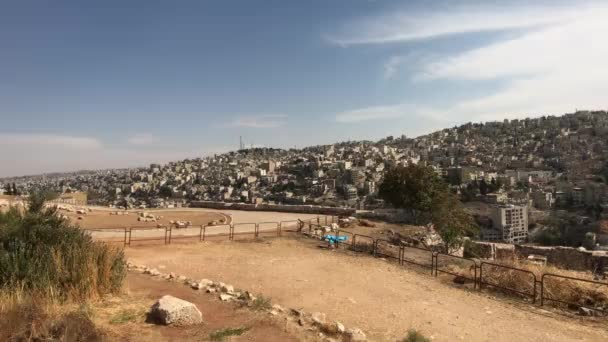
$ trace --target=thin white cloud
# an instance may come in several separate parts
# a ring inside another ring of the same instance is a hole
[[[37,134],[24,134],[0,133],[0,146],[13,148],[15,146],[35,146],[55,148],[62,148],[74,150],[83,150],[98,149],[102,147],[102,145],[100,141],[94,138],[59,135]]]
[[[375,106],[351,110],[336,114],[335,121],[342,123],[356,123],[375,120],[382,120],[406,117],[422,117],[436,121],[445,121],[445,117],[436,110],[408,104],[397,104],[399,105],[379,106]]]
[[[470,6],[455,8],[449,11],[437,12],[419,11],[399,12],[359,19],[348,23],[335,33],[325,34],[325,38],[331,42],[343,46],[363,44],[380,44],[402,42],[427,39],[442,36],[457,34],[539,27],[561,23],[577,17],[570,7],[550,5],[544,6],[528,6],[516,8],[478,5],[474,7]],[[575,9],[594,10],[588,6],[578,4]]]
[[[526,34],[518,38],[486,46],[454,56],[448,56],[441,60],[428,64],[416,78],[420,80],[438,80],[451,79],[468,81],[502,79],[507,81],[506,86],[489,95],[478,98],[463,100],[454,106],[453,113],[460,115],[469,115],[484,119],[498,119],[504,116],[521,117],[528,115],[557,114],[573,111],[577,108],[593,108],[602,109],[608,107],[608,101],[605,96],[608,91],[608,47],[604,41],[604,36],[608,29],[608,7],[598,7],[593,11],[572,9],[575,16],[570,20],[559,25],[550,26]]]
[[[27,134],[10,134],[0,133],[0,172],[0,177],[91,169],[100,169],[145,166],[153,162],[165,162],[189,158],[202,157],[211,153],[220,153],[230,149],[224,146],[207,146],[203,149],[191,146],[182,146],[147,149],[140,146],[110,146],[93,137],[78,137],[59,135]]]
[[[155,143],[157,140],[152,134],[148,133],[138,133],[127,139],[127,142],[130,144],[140,146],[149,145]]]
[[[605,96],[608,91],[608,48],[603,39],[608,29],[608,4],[588,1],[554,8],[550,3],[543,7],[483,7],[470,11],[437,12],[422,16],[416,13],[380,16],[351,26],[349,33],[336,42],[345,45],[396,42],[428,38],[459,33],[472,33],[494,30],[533,28],[519,31],[517,36],[495,41],[483,46],[456,54],[434,55],[432,60],[423,60],[418,73],[409,76],[414,82],[438,82],[449,80],[464,82],[474,89],[480,85],[479,81],[496,81],[495,85],[485,90],[486,95],[469,98],[463,97],[454,101],[451,106],[433,107],[433,111],[440,112],[455,122],[461,122],[567,113],[579,109],[604,109],[608,107],[608,101]],[[399,63],[390,59],[384,66],[384,75],[392,77],[398,72]],[[349,117],[374,117],[368,112],[353,111]],[[382,109],[376,113],[378,117],[391,116],[392,112],[384,107],[376,107]]]
[[[259,128],[275,128],[283,126],[286,122],[287,116],[282,114],[269,114],[267,115],[251,116],[247,116],[236,118],[231,124],[231,126],[236,127]]]
[[[403,57],[399,56],[392,56],[384,65],[384,78],[388,80],[394,78],[399,68],[403,61]]]

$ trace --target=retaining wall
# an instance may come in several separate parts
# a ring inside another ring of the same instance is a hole
[[[200,201],[192,201],[189,207],[206,208],[224,210],[235,210],[258,211],[266,211],[283,212],[298,213],[315,214],[330,215],[351,216],[355,214],[356,210],[351,208],[346,208],[326,207],[310,205],[287,205],[265,204],[230,203],[226,202]]]
[[[465,246],[465,256],[475,257],[484,259],[503,260],[526,259],[530,254],[546,256],[548,264],[567,269],[582,271],[586,271],[593,270],[597,265],[602,264],[608,266],[608,256],[606,253],[589,251],[570,247],[552,247],[534,246],[516,245],[486,242],[469,241]]]

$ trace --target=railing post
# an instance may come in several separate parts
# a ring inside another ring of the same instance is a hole
[[[277,223],[277,237],[280,237],[281,236],[282,222],[280,221],[278,222]]]
[[[544,273],[541,277],[541,283],[540,300],[540,306],[543,306],[544,304],[544,282],[545,276]]]
[[[234,238],[234,224],[232,224],[230,225],[229,236],[229,240],[233,240]]]
[[[483,280],[483,261],[480,265],[480,269],[479,284],[479,288],[480,292],[482,290]]]
[[[376,239],[374,240],[373,241],[373,256],[376,257],[377,255],[377,244],[378,240]]]
[[[340,230],[337,230],[336,233],[335,238],[336,236],[335,242],[336,246],[335,246],[337,250],[339,247],[339,236]]]
[[[353,233],[352,245],[353,251],[357,252],[356,237],[358,235],[354,234]]]
[[[203,240],[203,225],[200,226],[199,237],[199,242]]]

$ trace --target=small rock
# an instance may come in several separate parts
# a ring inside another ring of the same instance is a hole
[[[597,316],[597,312],[595,310],[583,307],[579,307],[578,312],[579,315],[584,316],[591,316],[589,317]]]
[[[338,333],[342,334],[345,333],[346,330],[344,325],[340,322],[336,321],[335,324],[336,329]]]
[[[216,289],[212,287],[207,287],[206,290],[207,293],[215,293],[216,291]]]
[[[234,289],[232,285],[225,285],[224,283],[224,285],[220,287],[221,291],[225,293],[234,293]]]
[[[212,281],[208,279],[202,279],[198,282],[204,286],[202,287],[212,286],[214,284],[213,281]]]
[[[247,301],[255,301],[256,299],[256,297],[248,291],[246,291],[242,293],[237,297],[240,299]]]
[[[174,279],[176,278],[176,274],[174,272],[170,272],[169,275],[169,279]]]
[[[182,282],[184,282],[188,279],[185,276],[181,275],[177,277],[177,281]]]
[[[367,341],[366,335],[360,329],[356,328],[352,328],[347,331],[346,334],[351,342],[358,342]]]
[[[160,274],[160,273],[157,269],[153,268],[154,269],[148,269],[143,273],[151,275],[152,276],[159,276]]]
[[[314,312],[311,317],[313,322],[317,325],[323,325],[326,321],[326,316],[324,313],[318,312]]]
[[[228,294],[223,293],[221,294],[220,295],[220,299],[223,301],[228,301],[234,299],[234,297]]]
[[[277,311],[279,312],[283,312],[286,310],[283,307],[278,304],[274,304],[272,307],[272,309]]]
[[[297,317],[300,317],[304,315],[304,311],[299,309],[292,309],[294,308],[290,309],[290,314]]]
[[[275,310],[271,310],[269,313],[274,316],[276,316],[280,313],[279,312]]]
[[[151,307],[150,316],[154,318],[158,323],[166,325],[177,325],[182,326],[202,323],[202,314],[194,304],[169,295],[166,295],[161,298]]]

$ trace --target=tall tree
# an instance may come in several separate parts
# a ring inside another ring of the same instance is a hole
[[[415,165],[410,165],[406,167],[401,166],[391,169],[386,173],[385,178],[379,189],[379,196],[395,207],[409,210],[416,224],[427,224],[432,223],[435,229],[442,238],[444,252],[450,252],[460,247],[465,236],[475,235],[477,228],[471,216],[465,211],[460,202],[450,191],[446,183],[436,174],[432,168]]]
[[[480,183],[479,184],[479,190],[481,195],[486,195],[488,192],[488,185],[485,180],[486,179],[482,179]]]
[[[436,174],[432,168],[412,164],[407,166],[398,166],[389,170],[385,175],[384,181],[379,188],[379,196],[391,204],[396,208],[402,208],[410,211],[411,216],[417,224],[422,223],[424,216],[428,216],[432,209],[435,200],[442,194],[449,191],[447,184]]]

